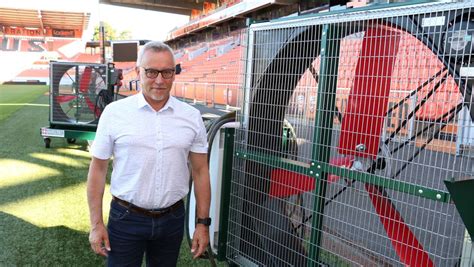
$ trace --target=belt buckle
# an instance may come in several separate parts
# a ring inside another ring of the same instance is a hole
[[[149,213],[153,216],[158,216],[163,214],[167,211],[149,211]]]
[[[163,210],[150,210],[148,211],[151,216],[160,216],[167,213],[168,211],[169,213],[169,208],[167,208]]]

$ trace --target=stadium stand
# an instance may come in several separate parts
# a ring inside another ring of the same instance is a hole
[[[275,18],[310,9],[322,4],[316,2],[313,6],[297,1],[261,1],[257,4],[252,5],[239,0],[220,1],[216,4],[204,4],[202,10],[192,10],[189,23],[170,32],[166,41],[175,49],[176,62],[180,64],[182,71],[177,77],[173,92],[176,96],[188,98],[193,102],[201,102],[214,105],[236,105],[237,90],[241,81],[242,53],[241,34],[246,19],[258,20]],[[80,62],[99,63],[101,58],[96,48],[85,53],[86,47],[82,34],[89,21],[90,13],[49,11],[45,10],[0,8],[2,31],[0,55],[4,61],[11,63],[0,66],[0,82],[49,82],[49,60]],[[425,67],[431,64],[429,56],[411,55],[409,51],[420,51],[414,47],[417,43],[413,37],[405,36],[401,42],[397,63],[392,81],[392,87],[402,91],[414,90],[416,85],[408,84],[406,79],[396,79],[407,73],[428,79],[430,71]],[[341,74],[338,83],[339,90],[348,90],[353,82],[354,73],[358,57],[342,57],[339,68]],[[315,101],[310,89],[317,85],[309,70],[300,81],[297,92],[305,92],[293,95],[294,101],[307,102],[306,108],[314,106],[308,102]],[[135,62],[117,62],[116,67],[123,70],[124,78],[124,90],[139,89],[136,82]],[[429,120],[453,106],[434,107],[429,103],[417,112],[417,117]],[[436,91],[435,99],[444,98],[456,99],[459,95],[457,90],[444,85]],[[352,36],[343,41],[341,54],[344,54],[344,45],[352,46],[361,44],[362,36]],[[421,90],[421,99],[424,92],[429,91],[429,88]],[[425,55],[431,55],[428,50]]]
[[[259,1],[259,5],[251,5],[239,0],[231,0],[203,6],[203,10],[193,10],[187,24],[168,33],[167,41],[175,50],[176,62],[180,64],[182,71],[177,77],[173,93],[178,97],[186,98],[193,102],[199,102],[214,105],[232,106],[237,104],[237,93],[241,82],[242,54],[241,34],[245,26],[245,19],[259,20],[279,17],[310,9],[318,5],[309,6],[297,1]],[[88,53],[81,34],[88,25],[90,14],[86,13],[4,8],[0,8],[2,15],[0,21],[3,30],[1,39],[0,55],[4,61],[11,63],[0,66],[0,82],[49,82],[49,60],[80,62],[99,63],[101,59],[97,49],[89,49]],[[413,46],[420,45],[410,36],[403,36],[391,86],[401,92],[414,90],[416,85],[408,84],[407,79],[397,79],[397,77],[406,77],[407,73],[428,79],[431,71],[425,67],[432,64],[429,51],[421,55],[414,56],[409,52],[421,50]],[[293,101],[304,101],[306,108],[314,113],[315,96],[310,90],[318,85],[308,70],[298,85]],[[357,63],[357,55],[352,57],[342,56],[339,68],[340,76],[338,83],[339,90],[349,90],[353,83],[354,73]],[[135,62],[117,62],[116,67],[123,70],[124,80],[124,91],[140,88],[136,82]],[[442,107],[434,107],[430,102],[417,112],[417,118],[428,120],[433,118],[453,106],[448,104]],[[435,99],[442,98],[456,99],[460,96],[457,89],[444,85],[435,92]],[[344,55],[344,46],[360,46],[362,37],[355,35],[343,40],[341,54]],[[431,88],[426,88],[420,92],[419,100]],[[15,18],[22,16],[21,21]],[[314,67],[320,65],[316,61]],[[42,15],[38,19],[38,12]],[[65,16],[68,20],[62,21]]]
[[[292,0],[284,1],[279,0],[273,1],[256,1],[226,0],[206,5],[200,10],[192,10],[191,19],[187,24],[173,30],[168,34],[166,42],[175,49],[177,62],[181,65],[182,73],[176,77],[175,86],[172,93],[177,97],[181,97],[195,103],[201,103],[213,106],[222,106],[227,108],[237,106],[238,94],[242,81],[242,70],[243,36],[247,23],[247,19],[254,20],[266,20],[285,16],[325,5],[324,1],[309,2]]]
[[[236,106],[236,97],[232,98],[232,95],[236,96],[239,80],[239,75],[240,57],[242,51],[239,38],[231,37],[227,37],[207,43],[205,46],[200,45],[187,48],[179,51],[177,62],[181,65],[182,71],[180,75],[177,75],[175,83],[174,94],[179,97],[189,98],[196,102],[200,102],[208,104],[219,104],[229,106],[229,105]]]
[[[0,6],[0,23],[1,27],[0,40],[0,56],[3,62],[9,63],[0,65],[0,83],[6,82],[15,83],[31,83],[35,82],[49,83],[49,61],[52,60],[92,62],[97,62],[97,57],[92,56],[84,53],[85,45],[83,41],[83,33],[88,26],[90,17],[90,13],[84,12],[69,12],[46,10],[9,8]]]

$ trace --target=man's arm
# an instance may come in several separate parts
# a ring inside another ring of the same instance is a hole
[[[107,231],[103,221],[103,217],[102,204],[106,178],[108,167],[108,160],[103,160],[93,157],[92,158],[89,169],[87,185],[87,194],[90,216],[91,229],[89,237],[89,241],[92,249],[95,253],[103,256],[107,256],[107,251],[110,251],[110,245]]]
[[[189,157],[191,163],[195,197],[197,206],[196,215],[199,218],[205,218],[209,217],[209,212],[211,196],[210,179],[207,158],[207,154],[197,153],[191,152]],[[209,242],[209,227],[202,224],[197,224],[194,232],[191,251],[194,255],[193,259],[199,257],[206,249]]]

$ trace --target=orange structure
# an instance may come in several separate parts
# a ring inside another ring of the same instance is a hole
[[[49,61],[53,60],[70,61],[97,62],[99,56],[83,54],[84,46],[82,39],[83,35],[89,24],[90,18],[90,13],[86,12],[70,12],[35,9],[27,9],[0,7],[0,25],[2,25],[0,37],[0,53],[3,63],[0,67],[0,83],[7,82],[49,82]]]

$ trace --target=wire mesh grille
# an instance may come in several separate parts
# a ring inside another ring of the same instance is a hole
[[[61,125],[83,125],[96,126],[100,115],[106,104],[111,101],[111,97],[107,90],[107,66],[100,64],[72,63],[52,62],[50,65],[50,120],[52,124]]]
[[[290,266],[322,265],[337,266],[402,266],[453,266],[473,259],[465,233],[465,227],[449,197],[443,181],[474,178],[474,111],[472,95],[474,22],[472,2],[462,3],[442,3],[324,15],[253,26],[248,33],[245,84],[241,101],[242,112],[237,116],[241,126],[236,135],[230,211],[228,257],[240,265]]]

